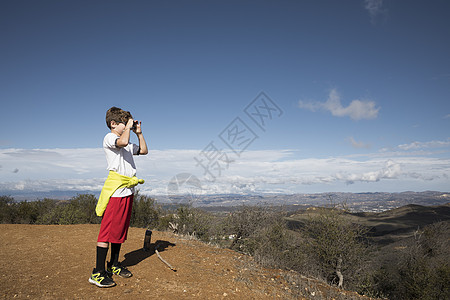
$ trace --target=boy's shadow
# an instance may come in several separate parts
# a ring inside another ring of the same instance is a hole
[[[166,248],[175,246],[176,244],[166,241],[158,240],[154,243],[150,243],[148,249],[141,248],[130,252],[124,255],[125,259],[121,263],[122,265],[127,267],[136,265],[147,258],[155,254],[155,248],[156,250],[157,248],[158,252],[163,252]]]

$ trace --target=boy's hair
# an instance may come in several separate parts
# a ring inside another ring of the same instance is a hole
[[[106,123],[109,129],[111,129],[111,121],[115,121],[117,123],[122,123],[126,124],[131,117],[132,119],[132,115],[129,111],[125,111],[117,107],[112,107],[107,111],[106,116]]]

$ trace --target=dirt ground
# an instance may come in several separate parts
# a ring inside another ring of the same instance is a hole
[[[122,296],[131,299],[311,299],[333,299],[326,296],[329,288],[316,283],[311,287],[311,280],[290,276],[286,271],[259,268],[249,257],[227,249],[222,249],[166,232],[152,232],[152,249],[157,242],[160,255],[177,270],[172,270],[159,259],[153,250],[146,252],[142,249],[146,229],[130,228],[127,241],[123,245],[121,251],[121,260],[134,275],[130,278],[113,277],[118,286],[106,289],[97,287],[88,283],[89,276],[95,264],[96,240],[100,225],[18,225],[0,224],[0,258],[2,269],[0,280],[0,291],[3,299],[117,299]],[[355,294],[339,292],[343,296],[338,299],[362,299]]]

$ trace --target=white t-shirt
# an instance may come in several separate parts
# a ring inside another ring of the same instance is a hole
[[[136,169],[133,157],[133,155],[137,155],[139,150],[139,146],[134,144],[130,143],[126,146],[121,148],[115,145],[116,141],[119,137],[113,133],[109,133],[104,137],[103,144],[103,148],[105,152],[108,166],[107,169],[110,171],[114,171],[120,174],[125,176],[132,177],[136,175]],[[124,197],[130,195],[134,193],[134,188],[121,188],[116,190],[112,197]]]

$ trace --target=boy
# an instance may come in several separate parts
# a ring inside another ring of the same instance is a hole
[[[109,173],[104,185],[96,208],[96,212],[98,216],[103,216],[97,242],[96,266],[93,270],[89,282],[100,287],[113,287],[115,283],[112,278],[113,274],[123,277],[131,277],[132,273],[118,262],[121,244],[126,240],[131,214],[134,192],[134,186],[138,183],[143,183],[143,180],[139,180],[135,177],[136,171],[133,155],[146,155],[148,151],[141,127],[141,122],[133,120],[131,113],[116,107],[111,107],[106,114],[106,122],[111,132],[104,137],[103,146],[106,156]],[[130,135],[131,130],[137,135],[139,141],[139,145],[129,143]],[[109,244],[111,244],[111,259],[107,266],[106,270],[105,265]]]

